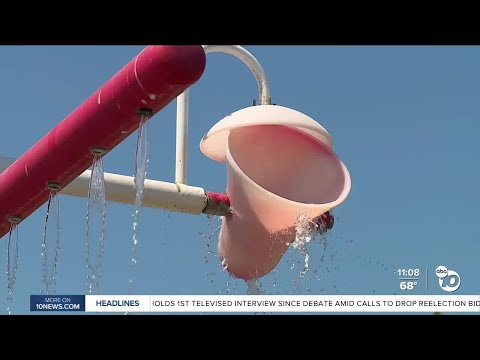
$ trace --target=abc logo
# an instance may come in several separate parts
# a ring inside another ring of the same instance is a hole
[[[458,273],[452,270],[448,270],[445,266],[438,266],[436,270],[436,274],[439,279],[439,284],[441,288],[445,291],[450,292],[454,292],[459,288],[461,283],[461,279]]]

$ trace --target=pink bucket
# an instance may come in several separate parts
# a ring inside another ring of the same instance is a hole
[[[270,105],[262,105],[241,110],[226,118],[229,123],[225,127],[225,119],[216,124],[201,142],[201,149],[205,154],[217,160],[226,162],[227,170],[227,193],[231,203],[232,213],[223,219],[218,246],[219,254],[228,271],[234,276],[245,280],[262,277],[272,271],[281,259],[291,242],[295,240],[295,229],[299,214],[304,213],[313,221],[345,200],[351,188],[351,180],[348,170],[331,148],[331,138],[327,131],[312,119],[292,109]],[[248,117],[249,121],[245,121],[245,112]],[[272,119],[277,119],[276,124]]]

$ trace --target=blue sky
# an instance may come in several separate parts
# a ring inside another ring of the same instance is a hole
[[[274,103],[299,110],[320,122],[334,137],[334,150],[342,157],[352,176],[352,190],[346,201],[333,211],[337,222],[327,238],[310,244],[310,270],[301,281],[300,275],[303,260],[298,252],[288,252],[275,272],[261,279],[262,291],[267,294],[400,294],[397,268],[420,268],[421,278],[413,294],[443,294],[433,273],[437,266],[443,265],[460,273],[462,284],[455,294],[478,294],[480,243],[478,215],[480,172],[476,164],[480,126],[480,47],[450,46],[246,46],[264,66],[270,81]],[[142,46],[1,46],[0,51],[0,116],[3,125],[0,134],[0,156],[19,157],[142,50]],[[209,222],[206,216],[179,214],[149,209],[142,209],[137,265],[133,290],[128,288],[132,235],[132,206],[108,203],[105,252],[102,270],[101,294],[246,294],[246,284],[222,272],[215,254],[207,254],[206,235],[213,233],[220,223],[216,218]],[[223,193],[226,183],[225,165],[206,158],[199,150],[200,139],[215,123],[226,115],[250,105],[257,96],[257,85],[248,68],[235,58],[222,54],[208,54],[205,75],[191,88],[190,149],[189,184]],[[86,199],[61,196],[61,243],[56,290],[58,294],[85,294],[85,235]],[[42,266],[41,247],[46,204],[19,226],[20,249],[12,312],[16,314],[29,314],[29,294],[39,294],[42,287]],[[148,178],[174,182],[175,101],[150,120],[150,164]],[[136,133],[104,157],[104,171],[133,175]],[[5,276],[0,276],[0,314],[5,313],[7,291]],[[0,270],[6,268],[6,236],[0,239]],[[429,288],[424,287],[427,268],[429,273]],[[216,233],[210,241],[216,251]]]

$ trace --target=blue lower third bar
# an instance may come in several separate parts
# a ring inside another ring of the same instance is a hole
[[[62,312],[80,311],[85,312],[85,295],[30,295],[30,311],[64,311]]]

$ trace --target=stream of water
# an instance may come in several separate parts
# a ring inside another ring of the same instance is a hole
[[[142,115],[138,131],[137,143],[135,161],[134,185],[135,187],[135,199],[133,217],[133,234],[132,255],[130,261],[130,265],[132,269],[132,275],[129,280],[129,285],[133,285],[134,279],[133,270],[137,264],[138,260],[138,227],[140,219],[144,188],[144,184],[147,176],[149,159],[149,117],[145,115]]]
[[[103,161],[101,155],[94,155],[93,164],[89,188],[86,224],[86,238],[85,242],[86,252],[87,281],[86,285],[88,294],[97,294],[100,289],[101,267],[102,267],[105,241],[106,219],[106,210],[105,187]]]
[[[12,224],[9,231],[7,247],[7,264],[6,268],[7,288],[7,311],[9,315],[12,313],[12,307],[14,288],[15,285],[18,266],[19,242],[18,229],[18,225]],[[14,237],[13,242],[12,237]]]
[[[58,267],[58,262],[60,250],[60,204],[58,192],[55,190],[51,190],[48,201],[43,236],[41,256],[42,254],[42,279],[43,289],[40,291],[45,294],[54,294]],[[53,229],[53,234],[50,233]]]

